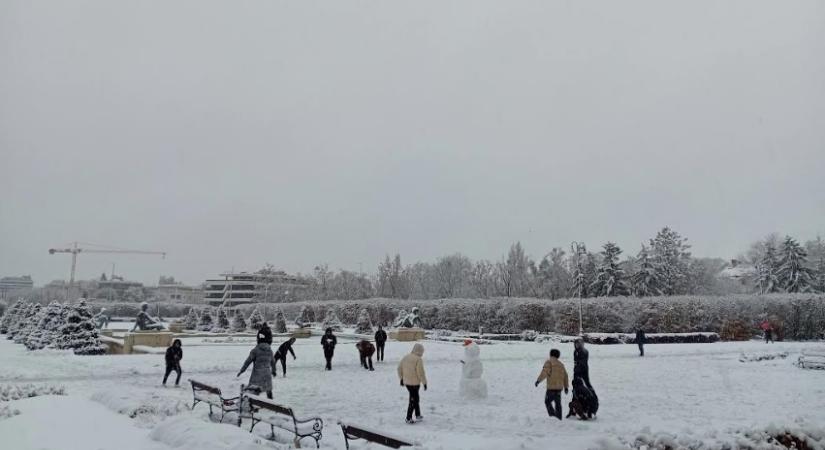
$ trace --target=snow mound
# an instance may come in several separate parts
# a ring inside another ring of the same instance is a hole
[[[128,391],[100,391],[92,394],[91,400],[102,404],[111,410],[134,419],[142,426],[152,426],[156,423],[189,410],[188,405],[182,401],[151,393],[138,397],[137,393]]]
[[[175,449],[224,450],[259,450],[277,448],[286,450],[287,446],[278,446],[267,441],[266,445],[260,437],[234,425],[212,423],[190,417],[183,416],[163,422],[149,434],[152,439]]]

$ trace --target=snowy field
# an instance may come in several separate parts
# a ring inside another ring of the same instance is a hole
[[[385,362],[377,363],[374,373],[360,368],[354,342],[340,338],[331,372],[324,372],[322,350],[316,337],[296,342],[297,361],[288,360],[288,376],[274,379],[276,401],[294,407],[299,415],[321,415],[325,424],[322,448],[345,448],[338,420],[386,431],[428,449],[580,449],[617,448],[620,438],[632,440],[636,435],[666,432],[716,442],[727,440],[731,430],[785,426],[822,427],[825,422],[825,371],[802,370],[793,365],[803,348],[822,347],[824,343],[778,343],[769,345],[759,342],[700,344],[649,345],[643,359],[632,345],[590,346],[591,379],[602,402],[597,420],[584,422],[572,419],[561,422],[549,419],[543,405],[544,388],[532,385],[551,346],[561,349],[562,359],[572,374],[572,344],[505,342],[482,346],[481,356],[491,397],[483,401],[466,402],[458,397],[462,349],[458,343],[424,341],[429,390],[422,393],[423,422],[411,426],[403,423],[408,393],[399,385],[395,370],[399,360],[413,346],[408,343],[388,342]],[[208,344],[201,338],[184,339],[182,389],[164,388],[160,384],[163,372],[163,355],[76,356],[68,352],[48,350],[28,353],[24,347],[0,338],[0,385],[33,383],[65,385],[67,397],[40,397],[9,402],[21,414],[0,420],[0,440],[16,450],[55,449],[233,449],[286,448],[290,440],[287,433],[278,433],[279,444],[257,439],[236,427],[209,422],[205,404],[190,412],[192,394],[185,379],[190,378],[218,386],[234,396],[250,374],[234,377],[253,344]],[[756,356],[788,352],[787,358],[740,363],[740,355]],[[304,447],[314,447],[312,439],[304,440]],[[260,425],[255,434],[269,431]],[[370,447],[361,442],[352,448]],[[563,398],[566,416],[568,397]]]

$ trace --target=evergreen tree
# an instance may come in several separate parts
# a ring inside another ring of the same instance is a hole
[[[0,321],[0,334],[7,334],[10,328],[17,318],[25,306],[27,304],[21,300],[17,300],[13,305],[6,309],[5,313]]]
[[[367,334],[371,335],[373,332],[373,328],[367,308],[362,308],[359,313],[357,324],[356,328],[354,332],[357,334]]]
[[[776,256],[776,251],[772,243],[768,242],[765,246],[763,256],[757,266],[757,278],[756,280],[759,294],[764,294],[778,292],[780,291],[780,284],[778,278],[778,274],[780,266]]]
[[[289,330],[287,330],[286,320],[283,312],[281,308],[276,308],[273,326],[273,333],[285,333]]]
[[[247,324],[243,314],[240,309],[236,309],[233,315],[231,322],[231,330],[235,332],[239,332],[243,331],[247,329]]]
[[[57,340],[60,329],[66,322],[66,310],[63,305],[57,302],[53,302],[41,311],[41,317],[36,328],[27,338],[25,344],[29,350],[37,350],[56,345]]]
[[[184,324],[184,328],[188,330],[195,330],[199,323],[199,317],[196,310],[193,306],[189,311],[183,322]]]
[[[661,284],[660,289],[664,295],[674,295],[686,293],[688,282],[688,264],[691,257],[687,240],[678,233],[666,227],[657,233],[656,237],[650,241],[651,251],[654,263],[658,271]]]
[[[632,280],[633,294],[638,297],[662,295],[660,287],[661,283],[657,270],[646,246],[643,245],[637,257],[638,271],[633,275]]]
[[[335,331],[342,331],[343,327],[341,322],[338,317],[338,315],[334,308],[331,307],[326,310],[326,315],[322,324],[323,329],[331,328]]]
[[[35,308],[33,303],[26,302],[21,308],[19,312],[15,316],[10,324],[9,329],[6,336],[8,340],[14,339],[19,332],[24,328],[27,322],[30,317],[30,312]]]
[[[611,242],[607,242],[603,247],[602,256],[602,260],[596,272],[595,281],[590,285],[594,296],[625,296],[629,294],[629,290],[625,277],[624,269],[621,268],[619,261],[619,255],[623,252],[617,245]]]
[[[106,348],[100,341],[97,328],[96,328],[91,310],[84,301],[80,302],[69,306],[66,316],[66,323],[61,326],[58,333],[56,346],[61,349],[71,349],[76,355],[96,355],[106,353]]]
[[[587,297],[594,297],[599,294],[595,292],[590,288],[596,281],[598,262],[596,257],[597,256],[590,252],[585,255],[583,270],[584,270],[584,281],[587,288]]]
[[[257,331],[265,321],[257,305],[250,316],[248,320],[249,325],[253,330]]]
[[[28,309],[26,317],[22,321],[22,323],[14,337],[14,342],[20,344],[25,344],[27,338],[36,328],[40,320],[41,316],[40,314],[42,307],[39,303],[33,303],[29,309]]]
[[[807,253],[791,236],[786,236],[783,246],[777,277],[781,287],[787,292],[792,293],[805,292],[810,290],[811,285],[812,271],[806,266],[807,260]]]
[[[214,325],[214,318],[213,320],[212,312],[210,308],[206,308],[201,312],[197,328],[200,331],[211,331]]]
[[[229,327],[230,323],[225,308],[219,307],[217,309],[216,316],[217,318],[215,324],[212,329],[212,331],[217,332],[222,332],[226,331]]]

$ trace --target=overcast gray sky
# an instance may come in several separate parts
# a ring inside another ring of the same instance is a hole
[[[400,252],[405,263],[460,251],[472,258],[500,259],[511,242],[520,240],[533,257],[580,239],[594,248],[611,239],[630,253],[667,224],[690,238],[696,255],[731,257],[761,236],[776,230],[808,240],[825,231],[825,1],[806,1],[327,1],[58,1],[0,0],[0,275],[32,274],[37,284],[68,276],[69,256],[49,256],[46,249],[76,240],[128,248],[168,251],[169,257],[81,255],[78,277],[95,277],[115,263],[126,277],[152,283],[163,273],[194,283],[231,268],[253,270],[268,262],[289,271],[309,272],[315,264],[372,272],[385,253]]]

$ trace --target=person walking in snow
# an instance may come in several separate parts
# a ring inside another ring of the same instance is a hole
[[[324,334],[321,339],[321,345],[322,345],[326,362],[325,370],[331,371],[332,367],[331,363],[334,355],[334,350],[337,343],[337,339],[333,332],[332,328],[327,328]]]
[[[773,328],[769,320],[765,319],[761,324],[760,327],[763,331],[764,335],[765,343],[773,343]]]
[[[379,361],[384,361],[384,352],[385,344],[387,340],[387,335],[383,328],[379,323],[378,329],[375,334],[375,340],[377,349],[377,353],[376,360]]]
[[[644,357],[644,345],[646,342],[646,336],[644,331],[642,328],[638,328],[636,332],[636,342],[638,346],[640,354],[640,356]]]
[[[589,353],[585,346],[582,338],[577,338],[574,343],[574,378],[581,378],[585,385],[592,390],[592,386],[589,377]]]
[[[565,394],[569,394],[569,383],[568,374],[564,365],[559,359],[561,352],[557,349],[551,349],[549,358],[544,364],[542,369],[535,383],[536,388],[542,381],[546,380],[545,406],[550,417],[555,417],[559,420],[562,420],[561,390],[564,390]]]
[[[293,337],[288,340],[280,345],[274,356],[276,363],[280,361],[283,371],[284,378],[286,375],[286,365],[287,353],[291,353],[294,361],[297,358],[292,347],[296,340],[297,339]],[[273,376],[277,376],[277,363],[273,367]]]
[[[407,424],[412,424],[423,419],[420,410],[420,387],[423,386],[424,390],[427,391],[427,382],[423,360],[424,348],[422,344],[416,343],[410,353],[402,358],[398,366],[397,371],[400,381],[401,386],[406,387],[409,393],[409,400],[406,418]],[[413,420],[413,412],[416,416]]]
[[[168,378],[172,371],[176,372],[176,377],[175,386],[178,387],[181,378],[182,370],[180,364],[183,355],[182,350],[182,343],[180,339],[175,339],[170,347],[167,348],[165,355],[165,364],[166,366],[162,384],[165,386]]]
[[[361,340],[355,344],[358,350],[361,364],[363,368],[372,371],[374,370],[372,360],[372,356],[375,352],[375,346],[366,340]]]
[[[259,332],[256,347],[251,350],[249,355],[242,367],[236,376],[239,377],[244,373],[250,364],[254,365],[249,379],[248,386],[255,386],[267,395],[269,399],[273,399],[272,386],[272,375],[274,375],[274,356],[270,344],[266,342],[266,337]]]

